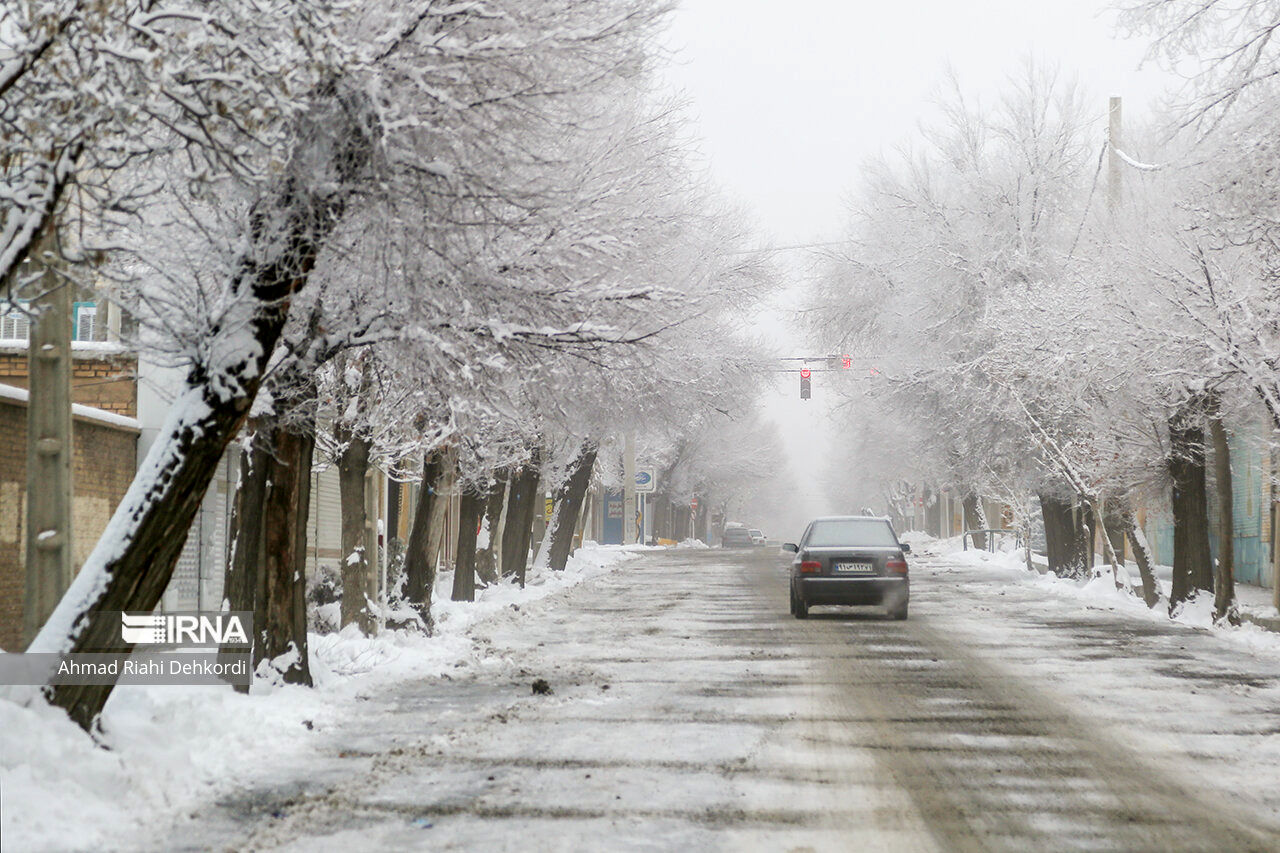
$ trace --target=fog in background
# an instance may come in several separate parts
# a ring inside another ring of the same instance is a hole
[[[1117,37],[1108,3],[1091,0],[985,0],[979,4],[939,0],[877,5],[832,0],[682,0],[667,38],[672,59],[668,74],[672,85],[686,97],[701,157],[726,196],[743,206],[766,246],[781,247],[839,240],[864,162],[911,143],[922,121],[929,122],[936,97],[952,73],[966,93],[988,99],[1026,58],[1057,65],[1063,77],[1076,76],[1096,110],[1099,144],[1102,140],[1109,95],[1123,96],[1126,123],[1141,123],[1178,81],[1151,63],[1142,68],[1145,42]],[[856,511],[850,501],[830,498],[826,484],[852,474],[835,463],[840,439],[831,428],[834,376],[814,374],[812,400],[800,401],[796,374],[780,374],[762,405],[782,430],[796,484],[792,510],[774,520],[748,519],[753,523],[774,525],[769,535],[797,534],[805,518],[821,513]],[[796,330],[797,296],[789,290],[777,294],[756,322],[762,333],[775,342],[778,356],[822,355],[820,346],[807,344]],[[810,273],[820,248],[778,250],[773,256],[793,285]]]

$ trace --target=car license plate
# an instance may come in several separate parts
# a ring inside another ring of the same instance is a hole
[[[839,574],[874,574],[874,564],[870,562],[838,562],[834,564],[834,571]]]

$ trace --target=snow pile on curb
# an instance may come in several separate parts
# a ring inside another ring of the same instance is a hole
[[[960,536],[943,539],[939,539],[921,531],[905,531],[898,536],[900,542],[910,545],[915,555],[920,556],[928,556],[949,555],[953,552],[962,552],[963,542]]]
[[[1117,587],[1108,566],[1098,566],[1094,576],[1083,580],[1059,577],[1052,573],[1028,573],[1022,550],[993,553],[975,549],[961,550],[957,540],[937,540],[922,534],[915,534],[923,547],[924,553],[940,555],[947,569],[995,571],[1012,586],[1034,589],[1042,595],[1051,596],[1059,600],[1076,602],[1087,608],[1107,610],[1125,614],[1145,621],[1166,624],[1173,623],[1210,632],[1223,639],[1251,650],[1280,654],[1280,635],[1250,623],[1234,626],[1213,624],[1213,594],[1203,592],[1186,602],[1176,616],[1170,617],[1167,610],[1167,599],[1171,589],[1170,581],[1158,580],[1164,599],[1154,608],[1148,608],[1142,598]],[[1127,571],[1131,585],[1137,581],[1137,569],[1131,565],[1122,571],[1122,583]],[[954,550],[947,550],[955,542]]]
[[[431,637],[407,631],[389,631],[369,639],[352,627],[338,634],[310,635],[310,663],[316,689],[256,684],[250,697],[222,687],[122,687],[114,691],[102,718],[102,750],[61,712],[41,703],[26,707],[0,697],[0,779],[4,799],[0,827],[5,849],[63,851],[133,848],[141,830],[240,787],[275,767],[303,763],[315,750],[318,734],[351,714],[361,694],[402,680],[436,677],[478,656],[468,632],[479,623],[512,614],[521,607],[613,570],[646,549],[642,546],[598,546],[590,542],[570,559],[565,571],[530,570],[525,590],[509,582],[478,591],[476,603],[448,601],[448,587],[439,583],[432,610],[437,632]]]
[[[569,558],[564,571],[552,571],[548,569],[531,569],[527,575],[525,588],[521,589],[513,582],[500,583],[478,592],[476,602],[452,602],[449,598],[452,573],[440,573],[431,611],[437,634],[447,635],[465,631],[480,620],[507,609],[513,604],[520,605],[540,600],[614,568],[621,563],[634,558],[644,551],[663,550],[656,546],[630,545],[600,545],[590,541]]]

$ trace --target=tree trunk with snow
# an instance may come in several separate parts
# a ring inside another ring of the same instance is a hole
[[[1047,557],[1050,570],[1063,577],[1083,578],[1087,569],[1086,553],[1088,549],[1086,529],[1081,523],[1081,517],[1075,509],[1071,500],[1045,491],[1039,495],[1045,531]]]
[[[272,432],[270,477],[263,508],[262,540],[263,556],[258,585],[259,595],[255,615],[254,670],[261,661],[270,661],[286,683],[312,685],[307,646],[306,593],[305,564],[311,476],[315,439],[314,431],[278,428]]]
[[[1117,553],[1113,545],[1113,540],[1105,522],[1106,510],[1101,499],[1095,501],[1091,500],[1087,502],[1089,517],[1094,520],[1098,528],[1104,556],[1111,568],[1113,581],[1118,589],[1123,587],[1121,579],[1121,566],[1117,557]],[[1090,546],[1093,541],[1093,532],[1090,530],[1089,537]]]
[[[1099,521],[1094,509],[1093,501],[1082,492],[1079,492],[1075,503],[1076,522],[1080,528],[1081,546],[1083,550],[1085,573],[1095,565],[1095,545]]]
[[[1127,498],[1117,498],[1106,502],[1106,513],[1103,526],[1110,538],[1110,543],[1120,564],[1124,564],[1126,560],[1126,532],[1128,528],[1128,522],[1126,517],[1129,511]]]
[[[367,489],[371,444],[366,437],[339,430],[336,437],[344,446],[337,459],[340,488],[342,575],[341,628],[356,622],[364,634],[369,635],[374,631],[373,619],[366,593],[371,564],[367,550]]]
[[[489,537],[485,547],[478,551],[476,561],[476,569],[478,577],[486,584],[496,583],[499,575],[501,546],[499,522],[503,513],[507,488],[508,472],[500,471],[496,473],[485,498],[484,516],[484,525]]]
[[[239,475],[229,526],[232,545],[224,576],[224,608],[231,611],[257,611],[258,580],[264,556],[262,523],[270,467],[272,461],[267,443],[266,424],[258,423],[250,428],[247,446],[241,455]],[[234,652],[220,652],[220,657],[228,662]],[[239,692],[248,692],[248,684],[235,686]]]
[[[541,451],[535,448],[530,459],[512,481],[512,493],[509,503],[507,527],[504,531],[502,563],[503,571],[509,574],[515,574],[521,586],[524,586],[534,518],[538,508]]]
[[[980,498],[975,492],[970,492],[963,498],[963,512],[966,528],[964,532],[986,528],[985,520]],[[974,549],[985,549],[985,534],[975,534],[970,537]]]
[[[1169,422],[1170,450],[1168,465],[1172,481],[1171,499],[1174,528],[1173,577],[1169,605],[1172,613],[1198,590],[1212,590],[1213,583],[1207,499],[1204,436],[1201,403],[1193,400],[1176,412]]]
[[[942,522],[942,504],[937,493],[930,489],[925,489],[925,520],[926,532],[938,539],[943,537]]]
[[[430,629],[430,607],[435,578],[435,562],[429,548],[432,516],[440,497],[438,490],[443,472],[442,455],[439,451],[430,450],[424,456],[421,485],[406,547],[404,568],[406,577],[405,594],[407,601],[418,613]]]
[[[1227,431],[1219,414],[1213,410],[1208,420],[1213,447],[1214,470],[1218,497],[1218,558],[1216,562],[1214,582],[1215,599],[1214,616],[1215,621],[1226,621],[1236,626],[1241,622],[1234,600],[1234,532],[1233,481]]]
[[[430,569],[429,584],[426,594],[429,598],[434,599],[434,587],[442,550],[445,544],[451,507],[450,497],[454,491],[456,480],[456,469],[453,450],[447,450],[441,461],[442,471],[439,478],[436,498],[433,502],[432,512],[429,524],[427,559]]]
[[[468,490],[461,495],[460,502],[455,570],[451,598],[455,601],[475,601],[475,570],[477,530],[485,505],[485,496]]]
[[[527,469],[521,469],[513,475],[508,487],[507,504],[507,520],[502,534],[500,565],[503,576],[509,576],[517,574],[517,554],[519,541],[522,537],[522,529],[525,513],[525,505],[528,500],[528,493],[532,491],[527,484]]]
[[[660,490],[653,493],[653,533],[656,538],[673,539],[671,520],[672,501],[666,492]]]
[[[1151,551],[1144,532],[1126,499],[1117,511],[1121,519],[1124,531],[1134,555],[1134,560],[1138,567],[1143,589],[1143,598],[1149,608],[1153,608],[1159,602],[1161,595],[1157,580],[1154,574]]]
[[[589,485],[599,446],[594,442],[588,441],[583,444],[578,454],[570,465],[563,482],[554,495],[552,519],[544,538],[550,543],[546,550],[546,563],[551,569],[559,571],[565,568],[573,546],[573,538],[582,509],[584,496]]]
[[[89,651],[126,653],[133,649],[107,620],[89,618],[100,611],[149,611],[155,608],[169,582],[192,523],[227,446],[244,423],[286,321],[291,298],[304,287],[322,247],[345,210],[351,180],[366,167],[372,148],[363,108],[331,91],[321,93],[311,126],[300,131],[298,148],[279,187],[256,204],[249,217],[245,248],[229,285],[230,296],[243,302],[240,322],[210,327],[208,351],[220,353],[221,360],[193,365],[132,485],[72,585],[28,651],[79,653]],[[52,704],[63,709],[86,731],[94,724],[115,685],[53,685],[46,690]]]

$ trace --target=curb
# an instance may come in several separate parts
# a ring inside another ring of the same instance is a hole
[[[1280,633],[1280,616],[1263,616],[1241,608],[1237,599],[1237,611],[1242,621],[1255,625],[1269,632]],[[1047,561],[1040,554],[1033,554],[1033,564],[1038,572],[1043,575],[1048,573]]]
[[[1261,616],[1242,609],[1239,613],[1242,620],[1258,626],[1268,631],[1280,633],[1280,617]]]

